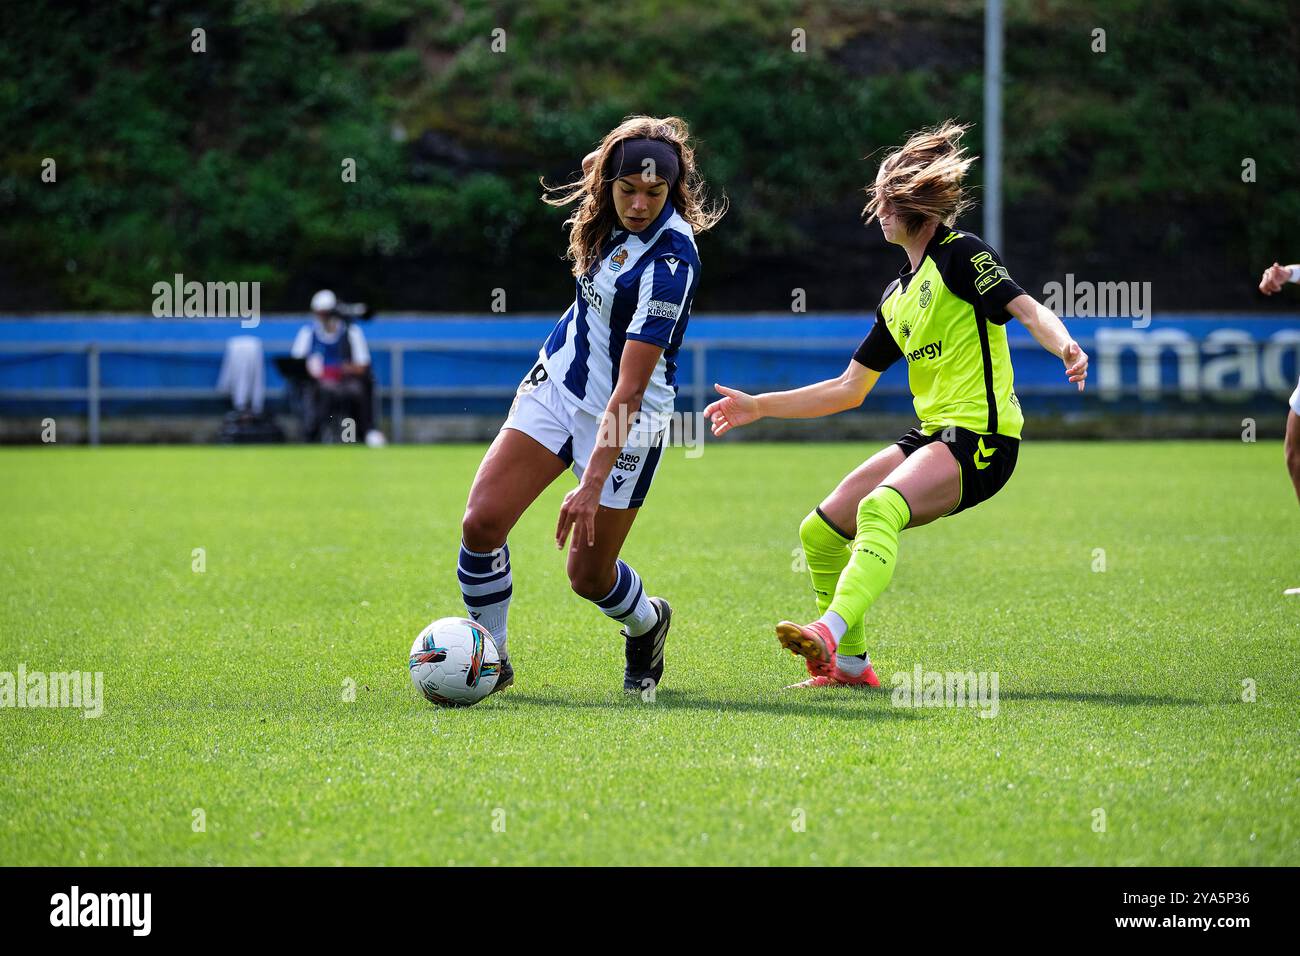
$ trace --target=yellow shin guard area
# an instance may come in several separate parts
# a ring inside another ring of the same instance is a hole
[[[845,644],[855,628],[861,631],[864,614],[889,584],[896,563],[900,533],[910,520],[910,509],[902,495],[892,488],[881,486],[872,491],[860,504],[858,511],[857,535],[851,545],[851,557],[841,574],[829,609],[840,615],[851,628],[840,648],[840,653],[861,653],[866,649],[855,651]]]
[[[813,510],[800,525],[800,538],[815,597],[818,614],[824,614],[830,606],[838,586],[841,574],[850,561],[851,553],[848,547],[852,542],[831,525],[819,510]],[[863,625],[859,622],[851,624],[839,644],[841,654],[860,654],[866,652],[866,640]]]

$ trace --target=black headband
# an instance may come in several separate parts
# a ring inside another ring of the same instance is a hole
[[[665,141],[647,138],[620,141],[613,153],[614,179],[647,173],[664,178],[670,189],[675,185],[680,172],[678,156],[674,148]],[[652,165],[646,165],[648,159]]]

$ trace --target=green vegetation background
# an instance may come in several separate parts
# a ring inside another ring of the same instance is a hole
[[[732,213],[701,245],[708,273],[697,305],[701,310],[788,309],[792,286],[806,288],[809,309],[866,309],[899,260],[858,218],[871,155],[913,129],[952,116],[980,120],[983,4],[975,0],[808,3],[789,0],[712,0],[707,4],[410,0],[236,3],[14,4],[0,41],[0,308],[149,309],[152,283],[178,272],[203,280],[261,280],[264,309],[300,308],[319,283],[388,308],[487,310],[494,287],[507,288],[509,310],[556,309],[570,293],[560,213],[537,202],[539,176],[563,180],[602,134],[629,112],[686,116],[703,142],[701,160],[715,192],[730,196]],[[1252,280],[1269,261],[1300,259],[1300,192],[1294,187],[1300,143],[1300,26],[1286,0],[1067,2],[1007,2],[1005,258],[1029,288],[1072,271],[1080,278],[1153,281],[1159,308],[1261,308]],[[41,183],[41,161],[56,159],[58,183]],[[357,160],[358,182],[340,180],[344,157]],[[790,50],[794,29],[806,30],[807,53]],[[1255,159],[1258,182],[1242,182],[1243,159]],[[206,30],[206,53],[190,51],[195,28]],[[495,28],[505,29],[506,52],[490,50]],[[1095,29],[1106,30],[1106,53],[1093,52]]]

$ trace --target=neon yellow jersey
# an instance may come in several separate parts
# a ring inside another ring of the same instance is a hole
[[[1004,324],[1011,318],[1005,305],[1024,292],[1011,277],[995,251],[976,236],[939,225],[915,272],[904,271],[886,290],[877,309],[876,323],[853,357],[863,366],[882,372],[900,358],[906,358],[914,406],[925,435],[953,425],[979,433],[1020,438],[1024,419],[1013,386],[1013,372]]]

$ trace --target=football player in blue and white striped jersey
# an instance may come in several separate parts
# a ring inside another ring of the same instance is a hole
[[[572,531],[567,568],[572,589],[625,626],[625,691],[642,692],[660,683],[671,609],[666,600],[649,597],[637,573],[618,554],[648,492],[660,458],[676,394],[676,363],[701,273],[694,236],[716,224],[726,207],[707,204],[686,125],[681,119],[638,116],[623,121],[584,161],[582,178],[543,197],[551,205],[576,205],[567,223],[576,297],[540,350],[536,364],[521,383],[508,416],[475,476],[463,520],[458,575],[467,612],[492,632],[503,662],[498,691],[513,682],[506,621],[513,587],[507,536],[525,510],[566,468],[572,468],[580,484],[565,497],[556,530],[556,546],[563,549]]]

